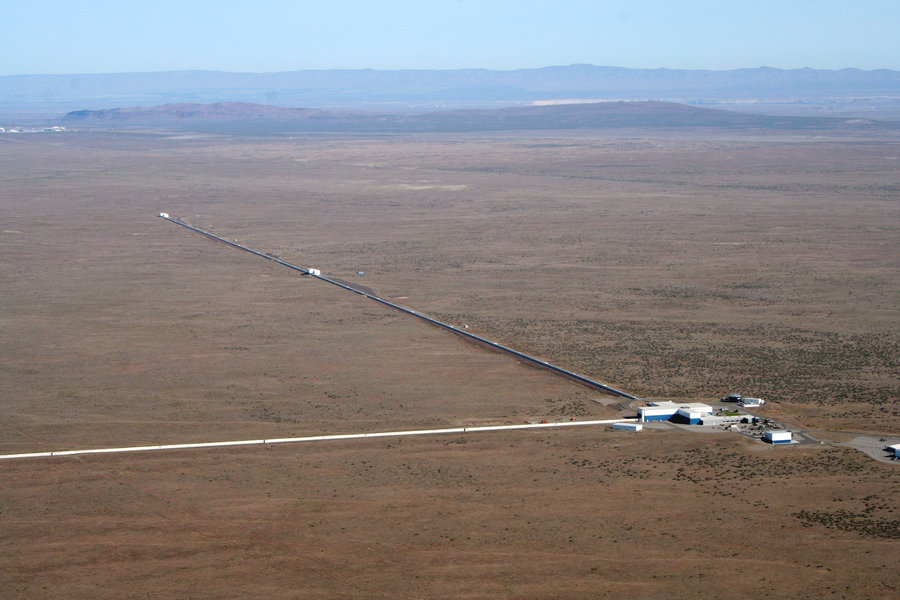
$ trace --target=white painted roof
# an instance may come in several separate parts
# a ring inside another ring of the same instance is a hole
[[[676,410],[681,409],[704,412],[712,412],[712,407],[702,403],[679,403],[668,401],[648,401],[648,405],[655,408],[667,408]]]

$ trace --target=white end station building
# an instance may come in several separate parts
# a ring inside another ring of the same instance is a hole
[[[669,401],[650,401],[646,407],[637,407],[640,422],[665,421],[693,425],[700,424],[704,417],[713,415],[713,407],[700,403],[677,403]]]

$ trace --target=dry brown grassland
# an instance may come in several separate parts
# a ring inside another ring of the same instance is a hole
[[[379,295],[638,395],[710,399],[733,391],[771,399],[769,415],[816,430],[900,432],[900,143],[890,138],[632,132],[380,137],[226,138],[102,132],[0,137],[0,453],[520,422],[528,419],[617,416],[597,393],[480,348],[366,300],[154,218],[160,210],[250,247],[373,288]],[[899,468],[834,445],[770,448],[729,434],[640,433],[573,430],[0,462],[0,595],[4,598],[745,598],[886,598],[900,595],[898,537]]]

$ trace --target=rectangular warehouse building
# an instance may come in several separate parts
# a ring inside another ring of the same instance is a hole
[[[615,430],[634,431],[634,432],[642,430],[642,425],[639,423],[633,423],[623,422],[613,424],[612,429]]]
[[[648,402],[648,407],[638,407],[638,414],[641,422],[668,421],[685,424],[699,424],[705,415],[712,415],[713,411],[712,407],[701,403],[691,403],[681,404],[667,401]]]

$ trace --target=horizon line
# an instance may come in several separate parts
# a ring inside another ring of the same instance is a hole
[[[720,73],[767,70],[788,72],[795,71],[813,71],[835,73],[843,71],[855,71],[865,73],[874,73],[882,71],[900,72],[900,70],[887,68],[865,69],[854,67],[845,67],[834,69],[817,68],[808,66],[792,68],[773,67],[765,65],[754,67],[741,67],[729,69],[683,68],[659,67],[652,68],[644,67],[626,67],[610,65],[596,65],[589,63],[573,63],[565,65],[548,65],[540,67],[526,67],[510,69],[494,69],[483,67],[439,68],[405,68],[383,69],[370,67],[354,68],[313,68],[272,71],[234,71],[204,68],[140,71],[111,71],[56,73],[30,73],[2,74],[0,77],[59,77],[82,76],[135,75],[190,73],[213,73],[243,75],[270,75],[317,72],[379,72],[388,73],[411,72],[452,72],[475,71],[510,73],[522,71],[537,71],[551,69],[564,69],[574,67],[588,67],[596,69],[606,69],[628,71],[646,71],[650,72],[669,71],[677,72],[682,71]]]

